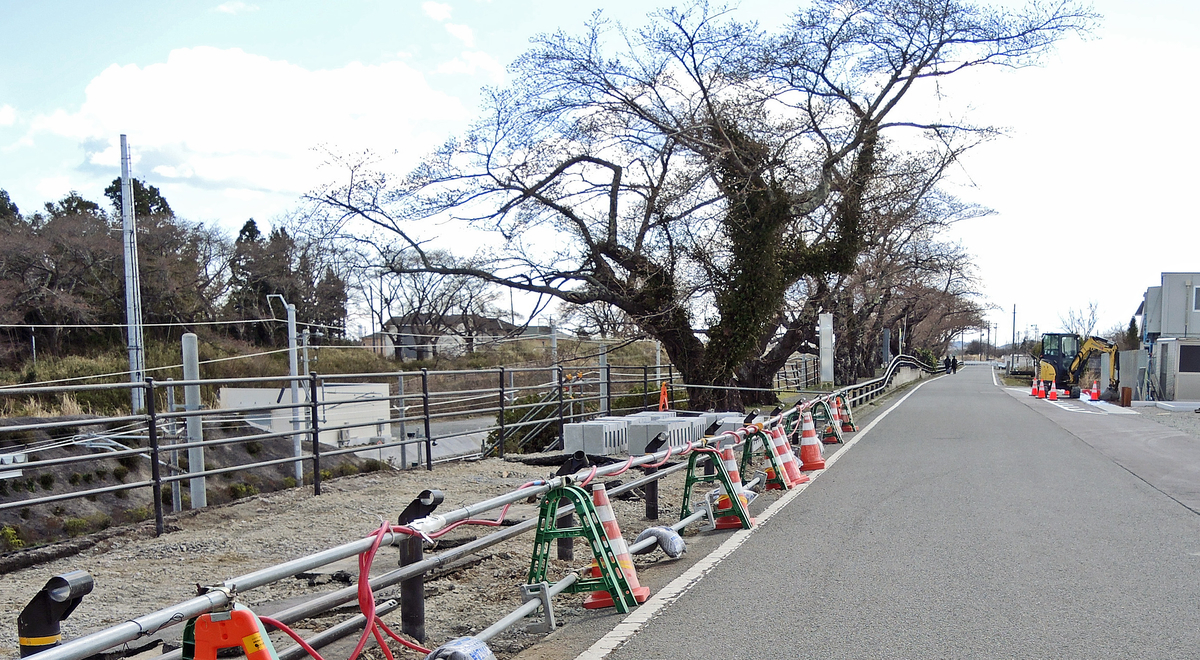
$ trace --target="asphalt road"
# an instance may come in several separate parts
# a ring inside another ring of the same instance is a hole
[[[978,366],[927,382],[885,417],[831,468],[687,592],[663,610],[609,657],[624,660],[655,658],[1200,658],[1200,517],[1188,506],[1196,483],[1185,478],[1200,466],[1200,450],[1180,440],[1160,443],[1158,424],[1133,417],[1065,410],[995,385],[988,367]]]

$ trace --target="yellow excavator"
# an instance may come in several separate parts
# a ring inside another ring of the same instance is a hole
[[[1108,354],[1110,358],[1109,379],[1108,387],[1101,393],[1101,400],[1114,401],[1119,397],[1118,347],[1108,340],[1094,336],[1081,340],[1078,335],[1061,333],[1047,333],[1042,335],[1042,355],[1037,360],[1035,377],[1047,383],[1053,383],[1070,398],[1078,398],[1080,394],[1080,380],[1090,358],[1099,354]]]

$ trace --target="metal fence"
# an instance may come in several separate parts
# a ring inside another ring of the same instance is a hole
[[[48,660],[79,660],[200,614],[227,606],[235,593],[262,586],[335,561],[367,552],[374,542],[371,536],[230,579],[194,598],[39,653]],[[612,489],[612,496],[636,488],[650,489],[658,480],[687,468],[685,461],[657,470],[672,457],[672,450],[656,452],[565,476],[534,482],[513,492],[413,522],[408,532],[395,528],[378,539],[382,545],[400,545],[415,534],[433,533],[528,497],[542,495],[571,481],[586,483],[596,476],[617,475],[633,467],[647,467],[645,475]],[[553,396],[540,404],[557,408],[560,421],[586,412],[567,413],[567,401],[605,405],[613,412],[614,386],[636,382],[637,378],[613,378],[614,367],[595,374],[593,379],[581,371],[578,378],[556,369]],[[368,579],[370,590],[401,584],[401,601],[405,597],[403,584],[455,559],[532,530],[538,521],[531,519],[430,557],[414,556],[399,569]],[[941,371],[905,355],[896,358],[879,378],[801,400],[789,410],[764,420],[757,430],[784,423],[784,419],[839,396],[855,406],[881,395],[902,369],[908,368],[936,374]],[[429,386],[430,379],[445,373],[417,372],[393,376],[418,378],[422,386],[418,401],[423,415],[412,419],[429,427],[436,401],[487,395],[495,397],[497,413],[521,390],[505,379],[508,370],[491,370],[497,380],[499,393],[483,388],[438,391],[446,396],[440,400]],[[201,411],[157,412],[156,400],[162,393],[160,384],[146,382],[148,409],[145,416],[105,418],[112,423],[148,422],[151,458],[155,466],[164,458],[157,427],[175,420],[198,417]],[[524,605],[474,636],[485,642],[526,616],[544,608],[547,622],[552,622],[550,599],[579,579],[573,572],[553,584],[541,584],[542,596],[528,599]],[[321,410],[318,389],[322,377],[313,374],[305,379],[310,391],[310,432],[314,450],[303,460],[313,462],[314,492],[320,493],[320,460],[360,450],[347,448],[322,452],[319,448]],[[275,619],[286,625],[321,613],[362,596],[360,587],[350,586],[293,606],[275,615]],[[309,640],[316,647],[367,626],[366,616],[355,616]],[[150,480],[120,485],[121,489],[152,488],[160,496],[164,484],[197,477],[191,473],[164,475],[156,467]],[[699,510],[669,526],[676,531],[712,515],[710,511]],[[674,452],[676,457],[722,444],[722,435]],[[738,445],[754,441],[754,426],[727,433]],[[27,425],[6,427],[9,433],[35,428],[63,428],[74,421],[41,426]],[[26,465],[63,465],[93,457],[34,461]],[[398,394],[385,398],[403,412],[411,395]],[[392,599],[374,604],[378,615],[393,610],[399,605]],[[640,371],[643,387],[635,393],[625,389],[625,396],[647,395],[648,371]],[[648,519],[657,519],[657,497],[646,497]],[[74,493],[25,500],[46,503],[78,495]],[[299,658],[304,654],[297,646],[280,653],[281,658]],[[655,543],[652,538],[629,547],[634,553]],[[158,660],[178,660],[179,651],[160,656]],[[269,465],[296,460],[289,458],[253,464]],[[420,598],[422,588],[418,580],[411,598]],[[132,449],[116,452],[131,457],[143,449]],[[570,515],[570,507],[561,507],[556,516]],[[568,391],[569,386],[583,388],[584,394]],[[258,434],[258,438],[279,437],[279,434]],[[650,406],[650,398],[642,397],[642,407]],[[432,441],[428,436],[422,440],[428,450]],[[637,377],[640,367],[625,371]],[[760,478],[753,478],[745,486],[753,487]],[[176,450],[192,443],[167,446]],[[108,487],[88,492],[112,492]],[[217,474],[218,470],[204,470],[206,475]],[[254,382],[268,382],[280,379],[258,379]],[[156,519],[161,528],[161,507]],[[396,383],[403,393],[403,382]]]

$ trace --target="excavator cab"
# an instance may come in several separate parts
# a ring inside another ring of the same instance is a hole
[[[1045,333],[1042,338],[1042,353],[1037,371],[1037,378],[1048,383],[1054,382],[1062,394],[1070,398],[1079,398],[1079,383],[1073,379],[1070,370],[1070,366],[1075,359],[1079,352],[1081,341],[1078,335],[1063,333]]]

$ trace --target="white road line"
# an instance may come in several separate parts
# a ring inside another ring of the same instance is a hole
[[[883,419],[925,384],[938,378],[934,378],[919,384],[860,431],[839,450],[825,461],[826,469],[810,473],[810,481],[787,492],[756,517],[757,525],[751,529],[736,531],[723,543],[671,582],[624,619],[611,631],[578,656],[575,660],[601,660],[639,631],[649,620],[692,588],[705,575],[741,545],[776,513],[793,500],[837,461],[840,457],[869,432]]]

